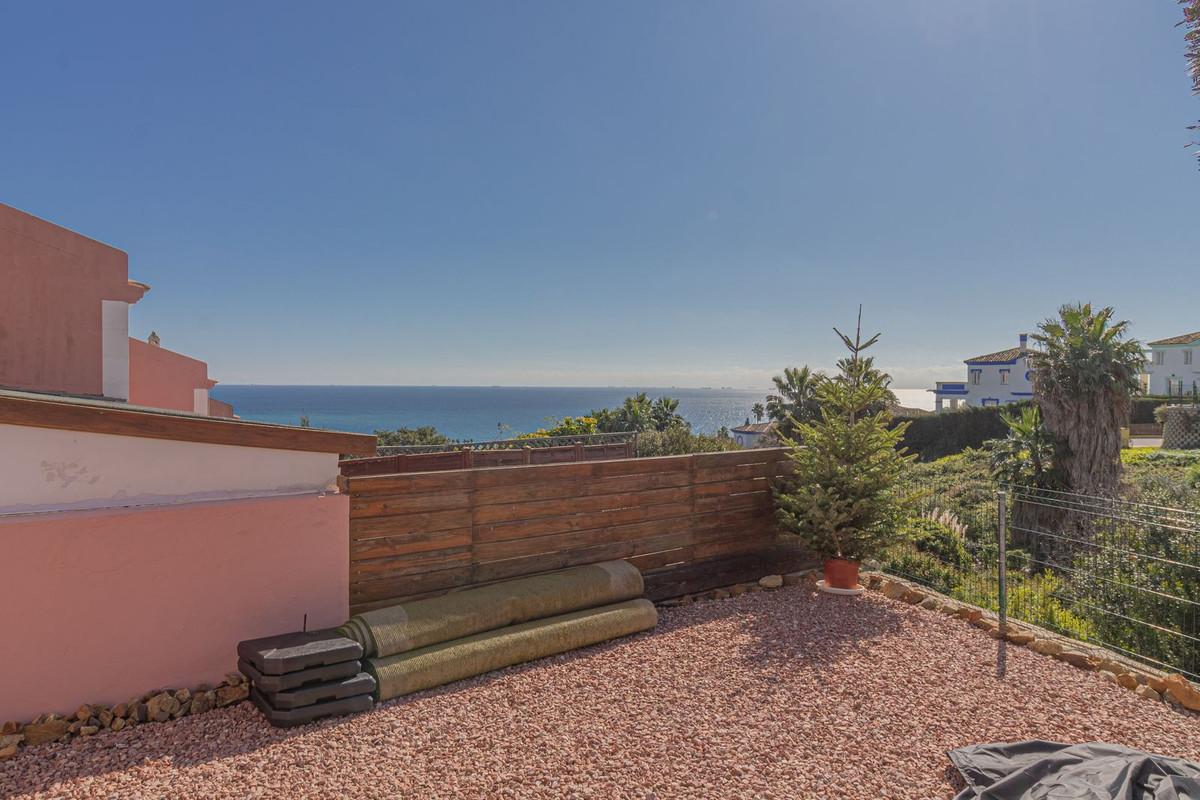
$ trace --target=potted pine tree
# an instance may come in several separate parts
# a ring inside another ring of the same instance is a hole
[[[861,338],[861,306],[854,339],[834,328],[850,355],[839,361],[836,375],[821,379],[815,391],[820,410],[818,419],[808,422],[792,420],[793,435],[783,441],[791,449],[792,471],[775,486],[777,514],[781,527],[798,535],[815,554],[824,558],[824,580],[818,584],[822,590],[843,593],[860,593],[858,577],[860,561],[878,556],[901,536],[899,522],[910,503],[897,486],[903,470],[910,459],[899,447],[908,423],[893,424],[891,409],[896,400],[888,387],[891,377],[874,367],[873,359],[862,354],[879,340],[879,333],[864,342]]]

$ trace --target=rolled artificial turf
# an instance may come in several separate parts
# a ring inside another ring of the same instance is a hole
[[[611,561],[501,582],[370,611],[353,616],[338,632],[362,644],[365,656],[383,658],[501,628],[639,597],[644,591],[643,579],[637,568],[624,561]]]
[[[383,658],[373,658],[364,662],[364,670],[376,678],[376,699],[382,701],[521,663],[587,646],[652,628],[657,624],[657,612],[653,603],[644,599],[637,599],[526,622],[480,633]]]

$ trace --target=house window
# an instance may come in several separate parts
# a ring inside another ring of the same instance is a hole
[[[1183,384],[1182,379],[1173,377],[1167,379],[1167,392],[1169,396],[1182,396],[1183,390]]]
[[[1183,350],[1183,361],[1184,365],[1191,365],[1193,362],[1193,352],[1191,349]]]
[[[1000,369],[1001,385],[1007,385],[1009,382],[1010,370],[1006,369]]]
[[[1153,352],[1153,363],[1156,365],[1163,365],[1164,363],[1165,352],[1160,350]]]
[[[980,385],[981,379],[982,370],[978,369],[971,369],[970,372],[970,381],[972,385]]]

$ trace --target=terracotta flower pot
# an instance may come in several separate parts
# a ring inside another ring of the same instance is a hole
[[[839,589],[855,589],[858,584],[860,562],[837,558],[829,558],[824,561],[824,578],[826,586]]]

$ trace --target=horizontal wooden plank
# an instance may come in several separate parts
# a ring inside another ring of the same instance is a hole
[[[400,535],[351,541],[350,550],[351,561],[400,556],[407,554],[441,550],[456,547],[469,547],[473,541],[470,527],[449,530],[429,531],[423,530]]]
[[[468,565],[451,569],[408,575],[389,576],[370,580],[361,579],[350,581],[350,604],[367,603],[384,599],[446,590],[471,583],[473,568]]]
[[[692,545],[692,558],[698,560],[739,554],[760,552],[770,547],[774,542],[774,537],[768,536],[761,536],[752,538],[740,538]]]
[[[473,495],[473,501],[477,506],[613,494],[649,489],[689,486],[690,480],[687,471],[670,471],[666,472],[612,477],[603,477],[581,480],[546,482],[502,486],[476,489]]]
[[[773,498],[770,491],[758,491],[749,493],[711,497],[696,498],[694,502],[694,509],[698,513],[746,508],[766,508],[773,507]]]
[[[777,462],[786,458],[788,451],[784,448],[753,448],[751,449],[711,453],[702,453],[691,456],[694,460],[695,469],[705,469],[760,462]]]
[[[571,515],[579,513],[684,502],[690,499],[691,487],[672,487],[661,489],[654,489],[617,494],[564,498],[550,500],[480,506],[474,509],[473,520],[476,525],[480,525],[517,520],[527,520],[546,517]]]
[[[786,462],[756,462],[747,464],[735,464],[726,466],[697,468],[693,474],[695,484],[701,484],[748,478],[773,477],[785,473]]]
[[[350,515],[352,519],[457,509],[470,507],[470,490],[458,489],[446,491],[363,496],[352,495],[350,505]]]
[[[236,419],[201,416],[166,410],[127,406],[119,403],[13,392],[0,392],[0,424],[4,424],[145,438],[297,451],[358,455],[374,454],[376,440],[374,436],[316,429],[268,424]]]
[[[348,477],[346,485],[352,495],[359,496],[443,491],[472,488],[474,472],[466,470],[451,471],[360,477]]]
[[[474,550],[476,561],[483,562],[553,552],[580,549],[607,543],[644,539],[675,533],[688,533],[691,529],[687,515],[626,524],[608,525],[554,535],[496,541],[475,544]]]
[[[741,494],[751,492],[758,492],[769,491],[771,487],[769,480],[765,478],[744,478],[713,483],[701,484],[694,487],[695,497],[700,498]]]
[[[685,546],[689,534],[683,533],[656,538],[650,542],[644,540],[633,542],[615,542],[572,550],[490,562],[475,565],[475,579],[482,581],[505,579],[604,561],[624,558],[643,552],[640,548],[655,552]]]
[[[569,515],[561,515],[528,520],[519,520],[487,525],[476,525],[474,529],[476,544],[481,543],[538,537],[662,518],[691,517],[691,501],[632,507]]]
[[[544,482],[567,481],[673,471],[688,471],[690,467],[689,459],[693,456],[671,456],[655,458],[604,460],[558,464],[503,467],[473,471],[476,488],[482,488]]]
[[[350,537],[352,541],[410,534],[422,532],[430,533],[471,527],[471,512],[468,507],[453,510],[356,519],[350,518]]]
[[[351,580],[360,579],[369,580],[376,577],[398,576],[425,573],[470,565],[472,561],[471,547],[467,546],[381,558],[352,560],[350,566]]]

